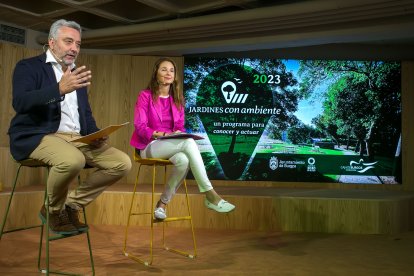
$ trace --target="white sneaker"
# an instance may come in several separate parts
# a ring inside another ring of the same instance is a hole
[[[156,219],[163,220],[167,217],[166,214],[166,213],[165,209],[161,208],[162,207],[157,207],[154,212],[154,216]]]
[[[205,203],[206,207],[220,213],[226,213],[231,211],[235,209],[235,206],[232,204],[222,199],[221,199],[217,205],[215,205],[208,201],[206,197],[205,199]]]

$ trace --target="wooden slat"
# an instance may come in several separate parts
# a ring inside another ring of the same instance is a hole
[[[402,188],[405,190],[409,190],[414,191],[414,143],[413,145],[414,137],[414,77],[414,61],[403,61],[402,64],[402,133],[402,173],[403,183]]]
[[[401,193],[390,195],[385,190],[383,193],[367,192],[362,195],[358,193],[351,193],[344,197],[337,190],[337,196],[329,190],[322,190],[318,193],[313,191],[312,196],[305,197],[293,189],[291,194],[267,196],[252,196],[241,193],[242,188],[236,193],[224,197],[236,205],[236,209],[230,213],[223,214],[212,211],[204,206],[204,196],[198,193],[190,195],[190,204],[195,228],[217,229],[304,232],[337,233],[368,234],[395,234],[414,230],[414,194]],[[106,191],[86,208],[88,222],[95,225],[126,225],[128,213],[132,198],[132,186],[130,191]],[[43,191],[34,192],[18,192],[13,203],[8,224],[12,226],[25,226],[36,223],[38,212],[42,203]],[[167,207],[167,213],[169,217],[187,215],[184,194],[178,193]],[[139,212],[151,212],[151,193],[145,192],[137,192],[134,211]],[[149,226],[151,215],[141,215],[131,217],[131,225]],[[8,197],[8,193],[0,193],[0,217],[2,217]],[[168,227],[178,227],[189,228],[189,222],[184,220],[168,222]],[[157,201],[160,194],[157,192],[155,196]]]
[[[18,163],[14,161],[10,154],[8,147],[0,147],[0,158],[1,162],[0,169],[0,181],[3,185],[2,184],[3,188],[11,188],[14,181],[18,166]],[[21,170],[17,185],[17,187],[30,186],[44,185],[46,176],[46,172],[44,168],[31,168],[25,167],[21,169]]]

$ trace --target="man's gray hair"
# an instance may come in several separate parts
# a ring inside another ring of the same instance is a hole
[[[49,39],[57,39],[59,29],[62,27],[67,27],[72,28],[78,30],[81,35],[82,33],[81,26],[77,23],[74,21],[68,21],[64,19],[61,19],[56,21],[51,25],[49,33]]]

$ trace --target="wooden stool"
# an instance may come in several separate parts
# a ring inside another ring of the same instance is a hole
[[[46,223],[43,223],[36,225],[12,229],[4,231],[5,226],[13,197],[17,183],[21,168],[24,167],[44,167],[46,170],[46,183],[49,170],[49,166],[46,164],[40,161],[32,159],[28,159],[18,162],[18,167],[6,210],[3,220],[0,235],[0,241],[3,235],[3,234],[39,227],[41,228],[38,258],[38,266],[39,272],[43,273],[47,275],[51,274],[72,275],[79,275],[74,273],[55,271],[51,271],[49,264],[49,242],[52,241],[66,238],[75,236],[86,233],[90,258],[92,272],[94,276],[95,274],[94,265],[91,244],[90,243],[89,228],[85,231],[72,235],[66,235],[50,234],[49,223],[49,199],[47,195],[47,185],[45,185],[45,193],[44,197],[45,201],[46,213]],[[41,269],[41,262],[43,242],[43,233],[45,224],[46,224],[46,267]],[[86,214],[83,208],[84,219],[86,224]],[[81,183],[80,176],[78,176],[78,180],[79,184]]]
[[[163,223],[163,234],[162,238],[163,242],[163,248],[168,251],[172,252],[191,258],[196,258],[196,243],[193,224],[189,202],[188,192],[185,179],[183,182],[185,193],[188,215],[179,217],[168,217],[163,220],[159,220],[154,217],[155,197],[155,189],[156,167],[160,166],[164,167],[164,186],[166,183],[167,166],[173,165],[169,160],[150,158],[141,158],[139,154],[135,151],[134,159],[139,165],[135,183],[126,227],[123,252],[125,256],[135,261],[137,261],[147,266],[151,265],[153,261],[153,239],[154,223]],[[149,253],[149,262],[131,253],[127,252],[128,229],[130,224],[130,218],[135,215],[150,215],[150,223],[151,233]],[[194,250],[193,254],[166,246],[165,232],[165,228],[166,223],[176,221],[181,221],[186,220],[190,221]],[[152,166],[152,187],[151,208],[149,211],[136,213],[132,212],[141,168],[143,166]]]

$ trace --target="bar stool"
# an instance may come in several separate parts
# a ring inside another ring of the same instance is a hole
[[[154,228],[154,224],[158,223],[162,223],[163,227],[162,235],[163,247],[165,250],[185,256],[189,258],[196,258],[196,243],[193,223],[190,209],[188,192],[185,178],[183,184],[185,191],[186,202],[188,215],[177,217],[169,217],[163,220],[159,220],[154,217],[155,197],[155,189],[156,167],[160,166],[164,168],[164,185],[166,184],[167,166],[173,165],[171,161],[163,159],[147,158],[141,158],[139,153],[135,152],[134,159],[139,165],[132,196],[125,233],[123,252],[126,257],[143,264],[147,266],[151,265],[153,261],[153,248]],[[127,250],[128,229],[130,224],[130,218],[135,215],[150,215],[150,231],[149,260],[144,260],[143,258],[126,251]],[[167,222],[182,221],[186,220],[190,222],[194,250],[192,254],[188,252],[177,249],[171,248],[166,245],[165,231]],[[134,203],[140,172],[142,166],[148,166],[152,167],[152,185],[151,208],[149,211],[139,212],[133,212]]]
[[[70,272],[52,271],[49,263],[50,259],[49,254],[49,242],[52,241],[71,237],[83,234],[87,234],[87,239],[90,258],[91,267],[93,275],[95,275],[94,263],[93,258],[91,244],[90,242],[89,229],[79,233],[71,235],[50,234],[49,223],[49,199],[47,195],[47,185],[45,185],[44,201],[47,212],[46,213],[46,222],[41,224],[11,229],[5,231],[4,229],[6,224],[8,215],[20,172],[22,167],[28,167],[35,168],[42,167],[46,169],[46,183],[49,170],[49,166],[46,164],[40,161],[32,159],[27,159],[18,162],[18,167],[15,178],[11,193],[9,198],[8,203],[1,227],[0,240],[4,234],[13,232],[35,228],[40,227],[41,229],[40,233],[40,237],[38,259],[38,271],[47,275],[51,274],[70,275],[79,275]],[[45,241],[46,245],[45,268],[41,268],[41,264],[43,241],[43,236],[44,228],[46,228],[46,237]],[[84,221],[87,225],[85,209],[83,208]],[[78,176],[78,182],[80,185],[81,181],[80,176]]]

